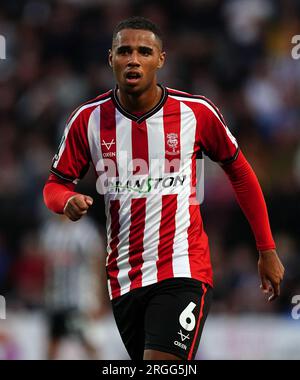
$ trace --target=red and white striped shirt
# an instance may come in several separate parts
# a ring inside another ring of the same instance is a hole
[[[199,203],[195,201],[197,185],[196,160],[204,153],[215,161],[226,162],[237,158],[238,146],[218,110],[208,99],[162,87],[163,94],[159,104],[149,112],[139,117],[127,112],[118,101],[116,90],[112,90],[81,106],[73,112],[67,124],[62,141],[54,158],[51,171],[59,177],[75,183],[85,175],[91,161],[96,169],[98,190],[104,192],[106,210],[108,243],[107,268],[110,297],[115,298],[133,289],[152,284],[168,278],[179,277],[193,278],[212,285],[212,272],[208,242],[201,217]]]

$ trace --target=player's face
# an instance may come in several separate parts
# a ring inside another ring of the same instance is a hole
[[[161,51],[161,46],[159,41],[151,31],[130,29],[124,29],[117,33],[116,37],[113,42],[112,48],[109,53],[109,63],[113,70],[115,77],[120,89],[128,93],[134,94],[139,94],[156,85],[156,76],[157,70],[163,66],[165,58],[165,53]]]

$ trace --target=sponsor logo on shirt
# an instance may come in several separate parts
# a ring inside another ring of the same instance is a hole
[[[116,156],[116,152],[114,151],[110,151],[111,147],[116,144],[113,138],[110,142],[108,142],[103,139],[101,144],[102,148],[102,154],[103,158],[114,157]]]
[[[119,192],[130,192],[145,193],[149,193],[156,190],[173,187],[183,186],[186,179],[186,175],[176,175],[174,176],[168,176],[164,177],[156,178],[149,177],[140,179],[130,179],[123,183],[119,180],[111,181],[108,184],[108,191]]]

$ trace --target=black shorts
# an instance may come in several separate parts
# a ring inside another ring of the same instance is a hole
[[[112,300],[113,313],[123,342],[132,360],[142,360],[145,348],[170,353],[186,360],[190,360],[194,359],[200,340],[201,335],[211,302],[212,294],[212,290],[210,286],[194,279],[186,278],[171,278],[155,284],[132,290],[124,295]]]
[[[79,312],[73,309],[64,309],[66,310],[55,311],[49,312],[49,331],[51,339],[57,339],[72,335],[81,338],[82,336],[82,319]]]

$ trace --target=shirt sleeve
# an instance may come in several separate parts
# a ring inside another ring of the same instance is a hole
[[[87,116],[84,111],[79,110],[74,114],[72,114],[67,123],[58,149],[53,159],[50,171],[58,177],[64,180],[72,182],[76,184],[85,175],[88,170],[90,161],[90,154],[87,133],[87,129],[88,121]]]
[[[232,162],[237,158],[239,149],[237,141],[228,128],[222,115],[216,106],[209,100],[203,97],[202,96],[198,107],[197,128],[197,140],[204,154],[214,161],[224,164]]]
[[[276,249],[270,226],[267,208],[261,187],[257,178],[252,168],[241,151],[240,152],[236,160],[228,165],[224,165],[223,169],[227,175],[234,189],[237,200],[244,214],[249,222],[255,237],[257,249],[260,251],[272,249]]]
[[[51,173],[44,187],[43,192],[43,196],[45,204],[48,208],[54,212],[59,214],[63,214],[64,207],[69,199],[73,196],[77,194],[74,190],[75,190],[75,184],[69,181],[64,180],[60,178]]]

